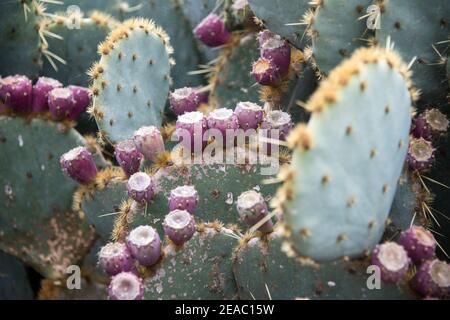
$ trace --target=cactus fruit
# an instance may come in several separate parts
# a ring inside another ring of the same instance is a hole
[[[328,261],[344,256],[358,256],[371,249],[380,241],[391,206],[406,155],[411,120],[410,109],[414,94],[409,91],[410,83],[406,67],[394,52],[378,48],[358,49],[352,57],[334,70],[309,100],[306,107],[313,113],[307,125],[300,124],[292,131],[287,140],[289,145],[294,148],[291,168],[285,175],[285,185],[279,191],[275,204],[284,208],[284,216],[287,229],[286,235],[296,251],[315,260]],[[320,204],[315,198],[316,193],[322,194]],[[380,100],[379,91],[383,88],[385,95]],[[392,84],[388,89],[383,86],[386,82]],[[391,163],[387,169],[386,162]]]
[[[278,130],[278,138],[281,140],[286,140],[287,137],[293,126],[291,116],[287,113],[279,110],[275,110],[267,113],[261,125],[261,129],[265,129],[268,130],[268,136],[271,136],[270,132],[273,130]]]
[[[160,130],[154,126],[146,126],[140,128],[134,133],[133,138],[134,143],[137,149],[144,155],[145,159],[152,161],[155,161],[158,155],[163,153],[165,150],[164,142]]]
[[[450,265],[446,262],[435,259],[422,263],[413,279],[411,284],[414,290],[415,290],[424,297],[428,296],[435,297],[442,297],[449,294],[450,287]]]
[[[44,112],[49,109],[48,102],[48,98],[49,94],[53,89],[62,87],[62,83],[57,80],[51,78],[45,77],[40,77],[37,81],[33,88],[33,97],[32,108],[33,112]]]
[[[207,128],[207,120],[201,112],[195,111],[193,112],[189,112],[179,116],[176,122],[176,135],[181,142],[183,147],[191,151],[201,151],[204,146],[205,146],[204,135]]]
[[[267,205],[264,198],[260,193],[253,190],[249,190],[241,194],[238,198],[236,204],[238,212],[241,218],[246,223],[250,226],[254,225],[267,216],[269,212]],[[266,233],[273,231],[273,224],[271,219],[259,227],[259,230]]]
[[[276,67],[278,71],[281,76],[285,76],[287,74],[291,60],[291,49],[289,44],[278,35],[266,30],[260,33],[259,36],[260,51],[261,57],[271,61]]]
[[[63,120],[64,118],[68,118],[74,109],[75,104],[73,98],[72,91],[67,88],[55,88],[49,93],[48,100],[49,109],[52,115],[55,120]]]
[[[432,233],[424,228],[420,226],[412,226],[411,228],[402,232],[397,242],[404,247],[408,253],[408,255],[414,263],[419,264],[434,257],[436,248],[436,241]]]
[[[208,116],[207,121],[207,125],[210,133],[214,130],[219,131],[223,139],[219,143],[223,146],[233,146],[234,144],[236,130],[239,128],[239,123],[237,117],[231,109],[224,108],[220,108],[212,111]]]
[[[16,112],[20,113],[24,113],[32,111],[32,98],[33,100],[32,92],[33,90],[31,80],[25,76],[19,75],[15,75],[0,79],[0,100],[6,107],[11,109]]]
[[[171,109],[174,113],[174,114],[178,116],[188,112],[198,111],[197,110],[200,103],[200,97],[196,89],[192,88],[185,87],[183,88],[177,89],[170,93],[170,101]]]
[[[279,84],[281,80],[281,74],[278,68],[273,61],[265,58],[259,58],[253,65],[252,70],[252,74],[255,79],[259,84],[267,86],[275,86]]]
[[[62,170],[69,176],[76,181],[82,184],[88,184],[92,182],[95,178],[97,173],[97,168],[94,160],[91,153],[84,147],[78,147],[71,150],[64,154],[60,158],[60,162]]]
[[[85,111],[91,103],[91,93],[89,89],[79,86],[71,85],[67,87],[71,91],[73,103],[73,107],[71,111],[68,115],[70,119],[75,120]]]
[[[197,207],[199,199],[198,193],[194,186],[184,185],[186,186],[180,186],[170,191],[169,202],[169,209],[172,211],[177,210],[186,210],[191,214],[195,214]]]
[[[262,121],[264,116],[262,107],[254,103],[250,102],[239,102],[235,109],[235,113],[237,117],[240,127],[245,130],[252,129],[256,130]]]
[[[94,116],[100,129],[109,140],[113,142],[128,139],[133,135],[134,131],[145,125],[153,125],[160,128],[162,121],[162,114],[169,90],[170,74],[170,66],[173,61],[169,58],[172,51],[167,34],[152,22],[144,19],[132,19],[126,21],[112,31],[105,42],[98,48],[102,56],[99,62],[92,67],[90,73],[93,80],[92,91],[94,96],[93,105],[90,111]]]
[[[433,137],[438,137],[446,133],[449,125],[449,121],[443,113],[437,109],[430,109],[425,111],[419,115],[414,119],[412,131],[412,135],[416,138],[423,138],[429,140]]]
[[[226,44],[230,39],[231,35],[227,28],[225,24],[220,17],[215,14],[210,14],[201,21],[194,31],[196,37],[209,47],[217,47]]]
[[[113,276],[122,272],[134,271],[134,261],[126,245],[122,243],[116,242],[118,243],[108,243],[102,247],[99,253],[99,259],[98,263],[105,272],[110,275]]]
[[[381,278],[384,282],[389,283],[397,283],[401,281],[404,277],[409,268],[410,264],[410,260],[406,251],[402,246],[394,242],[387,242],[376,246],[372,253],[372,264],[380,268],[380,272]]]
[[[125,140],[120,142],[115,146],[115,150],[114,152],[116,160],[127,175],[130,176],[137,172],[140,168],[142,160],[142,155],[135,145],[133,140]]]
[[[131,231],[127,238],[127,246],[130,252],[132,257],[136,259],[142,266],[148,267],[153,265],[160,259],[161,255],[161,244],[160,237],[156,231],[156,230],[149,226],[139,226]]]
[[[149,203],[153,199],[155,192],[155,185],[153,180],[151,176],[146,173],[142,172],[137,172],[132,174],[129,179],[127,183],[127,188],[129,196],[138,203],[143,204]]]
[[[417,138],[412,138],[409,145],[407,157],[407,161],[409,166],[412,170],[424,171],[429,170],[432,166],[434,162],[435,158],[435,150],[431,142],[426,140],[422,138],[416,139]]]
[[[177,210],[171,211],[165,218],[163,224],[165,234],[171,241],[177,245],[181,245],[191,239],[194,234],[196,230],[195,222],[194,218],[188,211],[184,210]]]
[[[129,272],[122,272],[112,277],[110,284],[108,288],[108,293],[109,299],[114,300],[143,300],[144,290],[142,279],[133,273]]]

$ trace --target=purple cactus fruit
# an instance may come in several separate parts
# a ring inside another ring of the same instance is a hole
[[[238,198],[236,203],[238,212],[241,218],[244,222],[250,226],[252,226],[256,224],[270,213],[264,198],[261,194],[253,190],[251,190],[242,193]],[[267,233],[273,231],[273,225],[272,220],[268,220],[258,229],[262,232]]]
[[[193,112],[189,112],[179,116],[176,122],[176,134],[181,143],[184,148],[188,149],[192,152],[202,151],[206,144],[203,138],[207,128],[207,120],[201,112],[195,111]]]
[[[434,162],[435,158],[435,150],[432,145],[432,143],[428,141],[423,138],[411,138],[409,146],[406,160],[407,160],[409,166],[412,170],[425,171],[431,168]]]
[[[142,265],[148,267],[153,265],[160,259],[161,253],[161,243],[160,238],[158,234],[153,227],[143,225],[136,228],[131,231],[127,238],[127,245],[133,258],[134,258]]]
[[[175,115],[179,116],[187,112],[191,112],[196,111],[200,103],[199,98],[199,94],[195,88],[184,87],[184,88],[177,89],[170,93],[169,97],[171,108]]]
[[[239,122],[240,128],[245,130],[252,129],[257,129],[259,125],[262,121],[264,116],[262,107],[254,103],[250,102],[239,102],[236,107],[235,112]]]
[[[14,76],[9,76],[5,78],[0,78],[0,100],[6,107],[18,113],[26,113],[32,111],[32,81],[25,76],[19,75]]]
[[[192,214],[194,214],[198,204],[199,198],[198,194],[194,186],[184,185],[186,186],[180,186],[172,190],[171,190],[169,198],[169,206],[170,212],[177,209],[181,210],[185,210]]]
[[[146,173],[142,172],[137,172],[130,176],[128,180],[127,185],[128,194],[132,199],[141,204],[145,204],[151,202],[155,194],[155,184],[152,177]]]
[[[423,263],[410,283],[412,288],[417,292],[423,296],[438,297],[444,297],[450,293],[450,265],[446,262],[436,259],[430,260]]]
[[[91,103],[91,91],[88,89],[83,87],[70,85],[68,88],[71,91],[74,105],[71,111],[68,116],[70,119],[75,120],[88,108]]]
[[[445,115],[437,109],[430,109],[417,116],[414,120],[413,127],[411,133],[416,138],[423,138],[429,140],[434,136],[439,136],[446,132],[449,125],[449,121]]]
[[[62,120],[69,117],[73,110],[75,105],[71,89],[65,88],[54,88],[48,95],[48,103],[49,109],[52,115],[55,120]]]
[[[402,245],[407,251],[409,256],[414,263],[418,264],[430,259],[434,257],[436,248],[436,241],[432,233],[424,228],[420,226],[412,226],[411,228],[402,232],[397,242]]]
[[[98,262],[101,268],[108,274],[112,276],[117,274],[121,272],[131,271],[135,268],[133,259],[128,249],[124,243],[115,242],[117,243],[108,243],[102,247],[99,253],[99,258]]]
[[[163,225],[164,231],[166,236],[173,242],[177,245],[181,245],[190,240],[196,231],[196,227],[194,218],[188,211],[184,210],[174,210],[169,213],[165,218]]]
[[[260,51],[261,57],[269,60],[277,67],[280,74],[282,77],[288,73],[290,64],[291,56],[291,48],[288,42],[284,40],[280,36],[269,31],[264,31],[259,35]]]
[[[221,142],[223,146],[230,146],[234,145],[235,137],[236,130],[239,129],[239,124],[237,116],[234,114],[233,110],[225,108],[220,108],[212,111],[209,115],[207,119],[208,129],[214,129],[219,130],[223,138]]]
[[[271,60],[264,58],[260,58],[255,62],[253,63],[252,70],[252,74],[257,82],[262,85],[267,86],[275,86],[279,84],[281,80],[281,76],[280,72],[275,64]]]
[[[53,89],[58,88],[62,88],[63,85],[57,80],[50,78],[44,77],[40,77],[37,81],[33,88],[33,94],[32,111],[37,113],[46,111],[49,109],[48,102],[48,98],[49,94]]]
[[[97,174],[97,170],[95,162],[90,152],[84,147],[77,147],[64,154],[60,157],[60,164],[63,171],[65,173],[73,179],[78,182],[82,184],[88,184],[92,182],[95,178]]]
[[[142,155],[135,145],[132,140],[125,140],[118,143],[115,148],[115,156],[117,161],[126,174],[130,176],[138,171],[139,171],[142,159]]]
[[[275,110],[267,113],[267,114],[262,123],[261,128],[269,130],[269,132],[273,130],[279,130],[279,139],[285,141],[289,133],[293,126],[291,116],[287,113],[279,110]]]
[[[157,158],[157,156],[165,151],[164,141],[162,136],[160,130],[154,126],[145,126],[147,127],[142,127],[134,133],[133,140],[136,147],[144,156],[147,160],[155,161]]]
[[[130,272],[122,272],[112,277],[110,284],[108,288],[108,296],[110,300],[142,300],[144,296],[144,287],[143,282],[141,278],[135,274]]]
[[[196,87],[195,90],[197,94],[199,102],[199,104],[203,104],[201,103],[207,104],[209,100],[209,97],[210,91],[204,89],[204,87],[199,86],[201,87]]]
[[[220,46],[226,44],[230,40],[231,34],[227,29],[224,22],[215,14],[210,14],[200,22],[200,24],[194,29],[194,33],[196,37],[209,47],[215,47]]]
[[[380,268],[381,278],[383,282],[390,283],[397,283],[401,281],[404,277],[410,265],[410,260],[406,251],[402,246],[394,242],[387,242],[376,246],[372,253],[371,263],[376,266]]]

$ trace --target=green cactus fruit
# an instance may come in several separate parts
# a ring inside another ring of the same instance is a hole
[[[0,117],[0,166],[1,170],[0,183],[3,191],[0,199],[0,249],[19,257],[22,261],[31,266],[47,278],[59,278],[64,275],[67,266],[78,263],[89,249],[94,236],[93,230],[84,219],[71,211],[72,194],[76,187],[75,183],[60,170],[59,157],[68,150],[85,143],[84,139],[74,130],[66,128],[61,124],[55,124],[40,119],[28,120],[17,118]]]
[[[30,300],[33,298],[33,294],[24,265],[16,258],[1,251],[0,252],[0,300]]]
[[[237,292],[233,274],[231,257],[233,249],[236,245],[238,237],[233,230],[224,228],[218,222],[199,226],[198,230],[191,239],[180,248],[175,246],[171,243],[164,247],[164,256],[162,260],[152,271],[152,275],[144,280],[145,292],[145,299],[150,300],[186,299],[199,300],[228,300],[237,298]]]
[[[309,299],[314,300],[335,300],[352,299],[356,300],[397,299],[409,299],[416,298],[405,282],[398,284],[387,284],[379,281],[380,288],[372,287],[377,284],[373,272],[368,269],[370,262],[366,260],[339,260],[328,262],[318,265],[309,261],[287,256],[283,250],[286,246],[283,242],[280,230],[276,230],[266,238],[252,238],[242,244],[236,249],[234,257],[233,268],[238,289],[240,299],[275,300]]]
[[[2,53],[2,61],[0,64],[0,75],[4,76],[16,74],[23,74],[33,78],[38,76],[42,67],[42,52],[47,52],[43,45],[40,35],[44,36],[40,24],[43,17],[44,8],[39,1],[33,0],[14,0],[10,1],[1,1],[0,26],[0,49]]]
[[[111,30],[117,23],[113,18],[97,12],[93,12],[89,18],[80,19],[73,21],[70,16],[59,16],[46,22],[45,26],[48,31],[59,36],[59,38],[49,38],[48,43],[51,50],[65,61],[65,64],[56,63],[56,70],[47,59],[44,63],[44,67],[43,71],[45,75],[58,79],[65,84],[78,85],[87,87],[89,84],[89,78],[86,72],[89,68],[98,58],[97,52],[97,48],[100,42],[104,40]]]
[[[211,103],[219,108],[224,107],[234,109],[237,103],[241,101],[259,102],[259,90],[260,86],[251,75],[252,63],[259,58],[259,52],[258,43],[253,32],[243,36],[239,35],[235,35],[233,39],[222,51],[210,79],[211,93],[210,97]]]
[[[285,185],[279,190],[276,204],[284,208],[287,230],[286,234],[299,254],[320,261],[329,261],[344,256],[358,256],[371,249],[380,241],[395,193],[407,151],[411,118],[411,110],[413,90],[409,91],[411,85],[407,68],[395,52],[378,48],[364,49],[356,50],[352,57],[335,69],[308,101],[307,109],[313,113],[307,125],[298,125],[288,138],[288,143],[294,150],[289,174],[285,174]]]
[[[376,31],[376,36],[381,45],[385,45],[389,41],[408,63],[416,58],[412,66],[414,84],[422,91],[420,104],[441,103],[446,104],[446,95],[448,88],[445,84],[446,79],[445,70],[445,53],[448,43],[441,43],[447,39],[450,29],[448,22],[448,15],[450,11],[450,2],[445,0],[436,0],[431,4],[424,2],[413,2],[407,0],[381,1],[378,5],[382,8],[381,21],[381,28]]]
[[[264,24],[266,28],[284,37],[299,49],[303,49],[309,42],[307,37],[305,36],[307,27],[312,16],[312,11],[310,11],[310,5],[308,1],[290,0],[249,0],[250,7],[258,19]]]
[[[327,74],[344,59],[350,57],[353,51],[359,47],[366,46],[368,37],[373,36],[373,31],[367,28],[366,19],[359,19],[367,14],[366,11],[372,3],[372,0],[349,0],[344,2],[337,0],[321,0],[307,34],[312,38],[312,50],[305,51],[310,54],[314,64],[321,73]]]
[[[124,22],[109,35],[106,41],[99,46],[101,57],[100,61],[91,68],[90,73],[93,80],[92,91],[94,95],[93,107],[89,111],[94,115],[102,136],[107,138],[111,142],[116,142],[128,139],[133,135],[134,131],[145,125],[152,125],[160,127],[162,123],[162,115],[169,91],[170,77],[170,66],[174,61],[169,57],[173,50],[170,46],[167,34],[152,22],[144,19],[132,19]]]

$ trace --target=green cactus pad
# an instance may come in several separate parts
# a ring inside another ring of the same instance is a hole
[[[294,0],[249,0],[250,7],[258,19],[262,21],[266,28],[286,38],[296,47],[302,49],[307,45],[308,41],[306,34],[306,25],[302,23],[305,15],[310,8],[308,1]],[[288,25],[290,24],[298,24],[296,25]]]
[[[46,28],[49,32],[56,34],[62,38],[48,38],[49,48],[66,62],[65,64],[56,64],[57,70],[47,61],[44,62],[43,74],[57,79],[65,84],[78,85],[87,87],[89,84],[89,77],[86,72],[94,62],[98,59],[97,48],[100,43],[104,40],[111,30],[112,26],[118,23],[111,18],[95,12],[92,17],[80,20],[78,26],[72,25],[72,21],[62,17],[57,18],[53,21],[47,23]]]
[[[217,107],[224,107],[234,109],[239,101],[249,101],[259,103],[259,90],[260,86],[251,74],[253,62],[259,59],[259,49],[255,34],[248,34],[244,36],[235,36],[232,42],[224,48],[216,66],[216,70],[212,74],[210,82],[212,89],[210,98]]]
[[[448,22],[448,18],[450,10],[450,2],[446,0],[438,0],[428,3],[422,1],[416,2],[405,0],[397,0],[395,1],[382,1],[381,29],[377,30],[376,34],[377,38],[381,45],[387,44],[388,39],[395,45],[395,49],[400,53],[405,61],[410,62],[415,56],[416,60],[412,67],[414,84],[422,91],[422,100],[427,104],[434,103],[446,103],[446,95],[448,88],[445,84],[446,80],[445,69],[445,62],[440,55],[444,55],[448,44],[439,44],[447,39],[450,29]]]
[[[198,227],[199,231],[181,248],[170,244],[164,247],[164,257],[160,264],[153,271],[153,275],[145,280],[145,299],[150,300],[186,299],[191,300],[228,300],[237,298],[237,292],[232,270],[232,262],[231,257],[233,249],[237,243],[237,237],[233,230],[222,228],[219,223]]]
[[[341,300],[411,299],[416,298],[406,283],[394,284],[387,284],[380,282],[380,289],[369,289],[368,284],[374,283],[368,279],[373,273],[367,271],[367,267],[371,264],[367,261],[361,260],[347,261],[341,260],[329,262],[318,265],[312,265],[305,261],[300,261],[294,257],[289,257],[282,251],[283,243],[282,237],[275,231],[267,239],[253,238],[238,248],[235,254],[233,268],[238,289],[240,299],[275,300],[309,299],[316,300]]]
[[[14,0],[10,1],[1,1],[0,22],[0,50],[2,53],[2,57],[0,65],[0,76],[5,76],[17,74],[23,74],[33,78],[37,77],[42,67],[42,57],[41,50],[42,44],[39,33],[40,29],[40,22],[42,18],[43,9],[38,1],[30,0],[23,1],[19,0]],[[24,14],[25,9],[27,13],[26,18]]]
[[[16,258],[1,251],[0,252],[0,300],[30,300],[33,298],[33,294],[24,265]]]
[[[314,19],[309,31],[312,41],[313,56],[314,62],[320,72],[327,74],[344,59],[350,57],[353,51],[359,47],[366,45],[368,37],[373,35],[373,32],[366,27],[366,19],[358,20],[362,16],[366,15],[366,10],[371,4],[373,0],[349,0],[345,1],[333,0],[323,0],[321,4],[316,11]]]
[[[152,22],[142,19],[137,19],[126,21],[111,33],[105,43],[100,46],[99,50],[102,55],[100,62],[92,68],[91,75],[94,79],[92,88],[94,95],[93,107],[91,111],[95,117],[100,130],[106,135],[110,142],[115,142],[131,138],[136,129],[146,125],[154,125],[160,128],[162,121],[162,113],[168,96],[170,80],[171,48],[166,33],[160,28],[155,26]]]
[[[72,194],[77,184],[61,172],[59,161],[60,155],[77,146],[84,144],[84,139],[74,130],[69,130],[61,124],[56,124],[37,119],[29,121],[18,118],[0,117],[0,169],[0,184],[3,191],[0,197],[0,249],[16,256],[48,278],[58,278],[64,275],[66,266],[79,262],[89,248],[93,239],[93,232],[87,222],[71,211]]]
[[[372,248],[380,241],[395,193],[407,151],[411,118],[411,95],[408,91],[410,80],[401,75],[406,73],[406,67],[394,52],[373,48],[357,50],[352,57],[333,71],[308,102],[307,108],[313,113],[307,126],[301,125],[294,129],[288,140],[294,151],[290,174],[279,194],[280,198],[288,200],[284,203],[287,235],[300,256],[307,256],[319,261],[329,261],[344,256],[357,256]]]

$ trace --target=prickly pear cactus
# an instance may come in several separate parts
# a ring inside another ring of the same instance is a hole
[[[0,252],[0,300],[16,300],[20,299],[25,300],[30,300],[34,297],[32,291],[24,265],[16,258],[1,251]]]
[[[274,300],[311,299],[353,300],[368,299],[410,299],[416,297],[409,288],[407,283],[395,284],[388,284],[382,283],[380,289],[369,289],[368,285],[370,273],[366,271],[370,263],[364,259],[347,261],[339,260],[317,264],[312,264],[307,261],[302,261],[294,257],[289,257],[282,251],[283,243],[281,232],[276,231],[266,238],[251,238],[239,245],[234,254],[233,267],[240,299]]]
[[[313,113],[307,126],[300,126],[293,130],[288,142],[294,149],[291,171],[284,186],[279,193],[279,201],[284,208],[288,237],[299,254],[321,261],[328,261],[344,256],[358,256],[369,250],[380,241],[393,199],[406,154],[409,137],[412,98],[408,89],[410,84],[406,67],[395,53],[380,49],[361,49],[329,75],[309,101],[307,107]],[[381,87],[384,93],[382,98],[379,94]],[[389,88],[384,87],[384,83],[391,83]],[[317,195],[321,195],[321,201],[317,202]]]
[[[3,76],[14,74],[24,74],[33,77],[37,76],[42,68],[43,58],[42,52],[45,48],[39,35],[43,36],[40,24],[43,17],[44,9],[40,1],[32,0],[23,1],[19,0],[8,1],[2,0],[0,3],[1,7],[0,20],[0,49],[2,53],[2,61],[0,64],[0,74]]]
[[[62,173],[59,164],[59,156],[67,150],[83,144],[84,140],[75,130],[66,128],[64,126],[37,119],[28,122],[24,119],[16,118],[0,117],[0,151],[2,155],[0,159],[1,174],[0,183],[3,190],[0,203],[0,248],[5,251],[18,257],[27,264],[31,265],[42,274],[49,278],[57,278],[64,275],[66,267],[80,261],[91,245],[94,235],[93,231],[85,220],[71,211],[72,194],[77,186],[69,178]]]
[[[97,51],[97,47],[105,38],[117,23],[114,19],[106,15],[100,13],[94,12],[90,17],[73,21],[70,16],[60,16],[45,22],[44,27],[50,32],[58,36],[57,37],[48,39],[48,43],[53,53],[60,57],[64,62],[64,64],[57,61],[52,65],[52,60],[45,60],[43,71],[45,75],[55,78],[65,84],[70,84],[84,86],[89,86],[89,78],[86,72],[89,68],[98,58]]]
[[[237,236],[233,230],[224,228],[218,223],[198,225],[197,231],[193,238],[181,248],[169,244],[164,247],[164,256],[158,266],[151,271],[152,275],[145,280],[145,298],[149,300],[164,299],[162,300],[175,299],[218,300],[237,299],[237,291],[232,270],[231,254],[234,247],[237,243]]]
[[[169,91],[170,77],[170,66],[172,62],[170,55],[172,51],[167,34],[160,28],[150,21],[141,19],[132,19],[126,21],[109,35],[106,41],[99,46],[99,52],[102,56],[99,62],[94,65],[90,72],[93,82],[92,89],[94,96],[93,107],[91,111],[95,118],[100,130],[109,141],[114,142],[127,139],[132,136],[134,131],[145,125],[153,125],[160,127],[162,123],[162,114]]]

